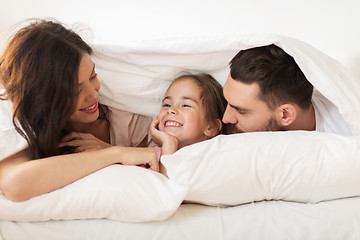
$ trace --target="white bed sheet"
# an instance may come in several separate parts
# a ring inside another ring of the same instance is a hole
[[[173,239],[205,239],[209,240],[228,239],[280,239],[329,239],[360,239],[360,230],[359,226],[360,216],[360,197],[354,197],[312,204],[278,201],[265,201],[226,208],[214,207],[192,204],[182,204],[177,212],[165,221],[144,223],[129,223],[105,219],[58,221],[51,221],[34,223],[26,222],[20,222],[0,221],[0,239],[5,240],[11,240],[26,239],[31,240],[90,239]]]

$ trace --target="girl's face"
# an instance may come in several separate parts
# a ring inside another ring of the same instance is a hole
[[[163,105],[158,117],[160,121],[159,126],[159,130],[167,133],[177,138],[179,142],[179,148],[198,142],[208,139],[206,132],[208,126],[205,115],[205,110],[201,98],[201,89],[192,78],[184,78],[176,81],[169,88],[163,101]]]
[[[98,99],[99,95],[98,92],[100,88],[100,83],[95,72],[95,66],[91,59],[89,55],[84,53],[80,62],[79,68],[78,79],[78,88],[79,94],[77,99],[76,108],[75,112],[71,115],[70,120],[70,124],[74,127],[79,124],[90,123],[96,121],[99,115],[98,104]]]

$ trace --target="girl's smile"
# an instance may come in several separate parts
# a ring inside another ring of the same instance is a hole
[[[181,127],[184,126],[180,123],[176,121],[171,120],[167,120],[166,122],[165,120],[164,127]]]

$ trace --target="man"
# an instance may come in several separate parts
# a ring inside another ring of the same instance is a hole
[[[336,107],[319,93],[313,91],[313,86],[307,79],[293,58],[280,48],[273,44],[266,46],[253,48],[241,51],[230,61],[230,73],[223,89],[228,105],[223,117],[223,122],[232,124],[237,128],[236,132],[272,131],[291,130],[314,130],[326,132],[332,132],[344,135],[351,135],[351,131],[339,113]]]

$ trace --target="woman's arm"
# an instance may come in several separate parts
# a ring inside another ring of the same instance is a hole
[[[115,146],[96,151],[86,152],[57,156],[35,160],[30,160],[30,154],[28,149],[22,151],[0,161],[0,189],[6,198],[15,201],[23,201],[42,194],[61,188],[91,173],[115,163],[120,163],[126,165],[131,165],[148,164],[152,170],[159,171],[159,168],[155,150],[151,148],[128,148]]]

